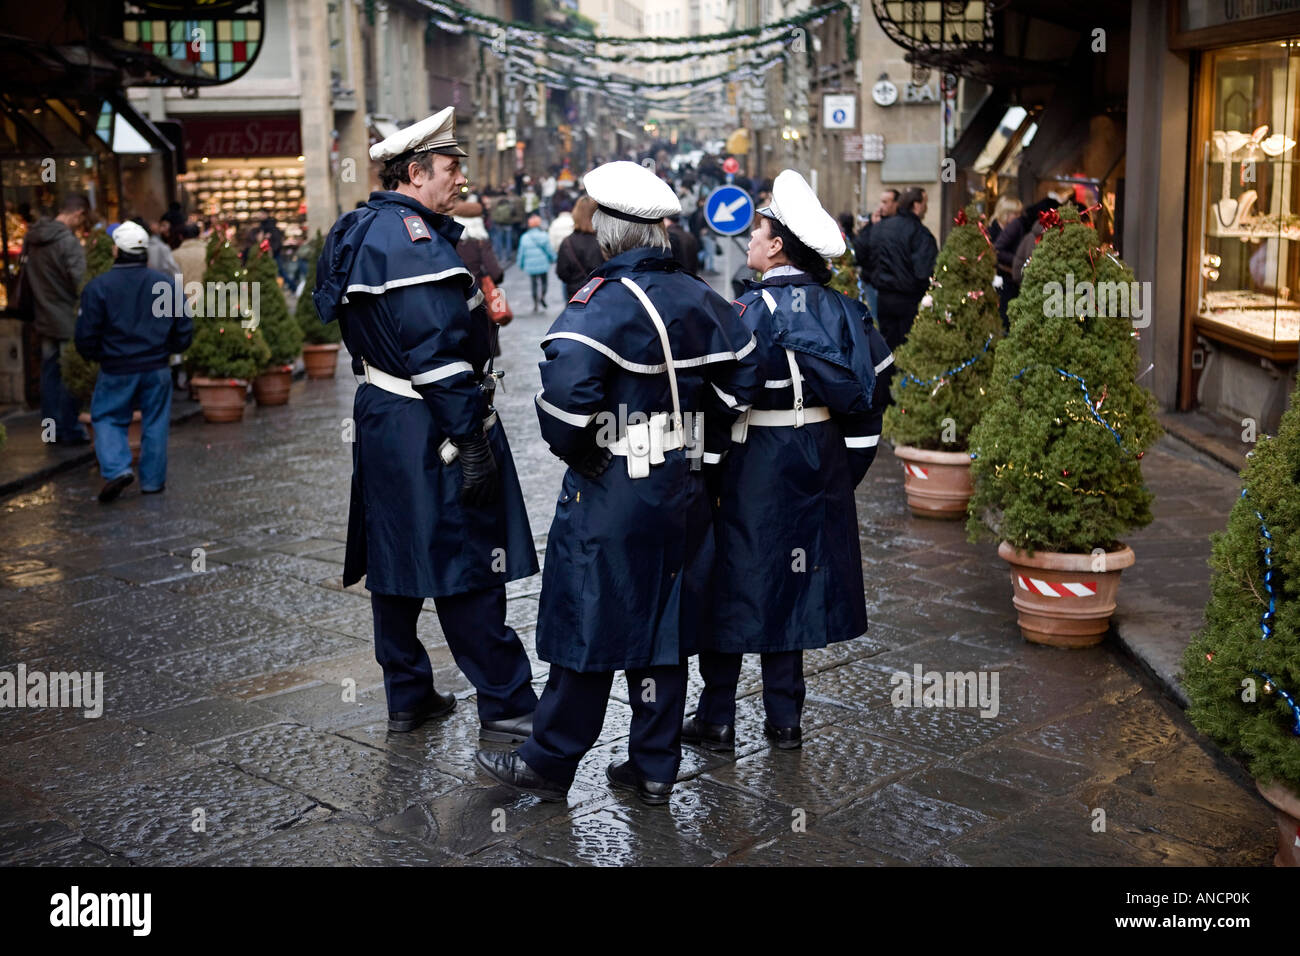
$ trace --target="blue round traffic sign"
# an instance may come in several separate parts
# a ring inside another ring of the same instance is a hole
[[[749,227],[755,211],[753,201],[747,192],[738,186],[728,184],[717,187],[710,193],[705,203],[705,219],[708,226],[715,232],[724,236],[738,235],[746,231]]]

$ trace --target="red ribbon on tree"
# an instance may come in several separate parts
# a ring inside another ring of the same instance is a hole
[[[259,245],[259,249],[263,252],[270,252],[271,246],[269,239],[264,238]]]
[[[968,224],[968,219],[964,210],[965,209],[960,209],[952,221],[959,226]]]
[[[1043,210],[1039,212],[1039,222],[1043,227],[1045,231],[1051,228],[1060,228],[1063,232],[1064,224],[1060,217],[1058,210],[1054,208]]]

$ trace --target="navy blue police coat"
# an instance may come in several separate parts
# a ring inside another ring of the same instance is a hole
[[[538,566],[524,501],[503,426],[498,421],[487,435],[500,471],[501,491],[495,501],[484,507],[468,507],[458,500],[463,481],[460,463],[444,464],[438,450],[444,440],[462,441],[482,433],[489,402],[480,385],[491,355],[490,324],[477,283],[454,251],[462,226],[401,193],[376,191],[365,205],[342,216],[327,235],[318,264],[314,302],[324,323],[337,318],[356,373],[362,371],[362,359],[372,367],[409,381],[422,398],[403,397],[369,383],[359,385],[354,400],[355,434],[348,535],[343,580],[347,586],[365,576],[369,591],[392,595],[439,597],[495,586],[536,573]]]
[[[707,626],[712,546],[711,512],[703,469],[693,469],[686,450],[675,450],[645,478],[630,478],[626,456],[616,456],[602,475],[591,480],[570,469],[565,474],[548,539],[537,629],[539,658],[577,671],[601,672],[678,663],[695,649],[701,630]],[[660,314],[668,332],[684,418],[702,417],[701,441],[688,454],[713,462],[721,456],[733,419],[751,402],[759,387],[753,335],[728,304],[702,281],[684,272],[668,251],[638,247],[606,261],[576,293],[543,340],[542,386],[536,398],[542,435],[554,453],[569,460],[625,434],[627,422],[673,409],[665,355],[655,325],[625,279],[637,284]]]
[[[887,395],[883,381],[877,386],[877,375],[892,362],[891,351],[867,318],[867,308],[801,273],[748,283],[735,306],[755,336],[763,384],[753,409],[788,410],[794,407],[793,377],[785,350],[793,352],[802,381],[804,407],[828,407],[831,419],[795,427],[747,427],[744,443],[732,443],[725,459],[715,518],[717,552],[712,628],[702,642],[702,649],[730,653],[781,652],[817,648],[863,634],[867,621],[854,492],[875,457]]]

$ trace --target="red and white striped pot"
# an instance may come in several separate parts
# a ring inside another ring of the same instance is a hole
[[[1127,545],[1115,551],[1085,554],[1036,551],[1032,556],[1002,541],[997,552],[1010,565],[1013,599],[1023,637],[1028,641],[1057,647],[1074,648],[1091,646],[1101,642],[1108,632],[1122,570],[1135,564],[1135,555]]]
[[[968,502],[973,492],[969,453],[964,451],[956,452],[932,451],[904,445],[894,447],[894,454],[903,464],[907,502],[914,516],[943,519],[960,519],[966,516]]]

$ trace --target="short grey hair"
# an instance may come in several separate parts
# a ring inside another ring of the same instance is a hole
[[[671,252],[671,247],[665,226],[660,222],[646,224],[633,222],[611,216],[598,209],[592,214],[592,224],[602,253],[607,260],[634,248],[649,247]]]

